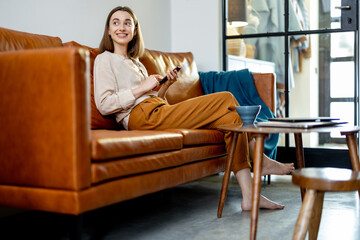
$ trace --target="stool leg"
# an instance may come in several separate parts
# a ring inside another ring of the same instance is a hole
[[[345,133],[346,137],[346,139],[349,151],[350,158],[353,170],[356,171],[360,171],[360,165],[356,142],[355,133]],[[360,189],[358,192],[360,198]]]
[[[293,236],[293,240],[301,240],[305,239],[313,209],[317,194],[316,190],[310,189],[308,189],[305,194],[305,195],[299,215],[296,223],[294,232]]]
[[[319,225],[320,225],[322,212],[323,206],[324,192],[320,191],[317,191],[317,194],[313,208],[313,212],[310,223],[309,230],[309,240],[316,240],[318,235]]]

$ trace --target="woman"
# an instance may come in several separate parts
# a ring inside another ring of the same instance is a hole
[[[148,75],[146,69],[138,59],[144,53],[144,47],[139,23],[132,10],[127,7],[117,7],[110,12],[107,18],[103,37],[99,49],[100,53],[95,60],[94,69],[94,85],[95,101],[100,113],[104,115],[115,114],[118,123],[130,130],[137,129],[156,129],[183,128],[194,129],[203,128],[212,129],[219,125],[229,123],[241,123],[241,119],[234,109],[238,104],[232,94],[226,92],[207,95],[192,99],[173,105],[169,105],[164,98],[167,90],[177,79],[177,71],[169,70],[166,74],[169,80],[160,86],[159,81],[162,77],[158,75]],[[251,210],[251,203],[252,179],[250,172],[250,159],[253,153],[254,141],[248,142],[247,134],[241,134],[238,138],[236,155],[232,170],[235,174],[243,194],[243,199],[241,205],[243,210]],[[293,164],[282,164],[268,158],[264,154],[263,169],[262,175],[273,174],[287,174],[294,169]],[[270,209],[281,209],[285,206],[271,201],[261,195],[260,207]],[[232,133],[226,133],[224,137],[228,153],[230,150],[230,143],[233,137]]]

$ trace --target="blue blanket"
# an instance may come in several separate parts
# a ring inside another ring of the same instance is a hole
[[[266,121],[270,118],[274,118],[275,116],[273,113],[262,100],[259,95],[257,91],[254,83],[254,79],[252,73],[247,69],[242,69],[244,70],[216,72],[215,71],[205,72],[199,72],[200,78],[201,83],[205,94],[208,94],[217,92],[228,91],[232,93],[240,105],[261,105],[261,110],[258,116],[256,121],[260,122],[262,121]],[[277,146],[279,138],[279,134],[270,134],[269,138],[265,140],[264,153],[269,157],[276,160]]]

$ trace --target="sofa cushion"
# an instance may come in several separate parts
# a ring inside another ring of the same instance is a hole
[[[4,28],[0,28],[0,52],[6,51],[10,51],[30,49],[44,48],[57,47],[62,47],[62,40],[58,37],[52,37],[44,35],[34,34],[23,32],[8,29]]]
[[[98,183],[107,180],[136,174],[149,172],[174,166],[180,165],[183,161],[183,156],[180,149],[173,151],[165,152],[161,153],[149,154],[127,158],[117,159],[111,161],[99,162],[94,162],[91,164],[91,168],[92,184]]]
[[[98,183],[107,180],[141,173],[145,173],[154,171],[183,165],[188,163],[200,161],[202,160],[225,156],[226,152],[224,143],[219,145],[213,145],[193,147],[184,149],[167,152],[151,154],[116,160],[101,162],[94,162],[91,164],[92,184]]]
[[[216,130],[200,129],[172,129],[168,131],[170,131],[178,133],[181,133],[183,136],[183,145],[186,146],[198,145],[219,144],[224,143],[224,136],[222,132]]]
[[[154,74],[166,75],[167,70],[172,69],[176,66],[181,66],[182,70],[180,71],[178,79],[167,91],[166,98],[169,104],[174,104],[187,99],[203,95],[202,87],[200,82],[196,64],[194,60],[193,54],[191,52],[179,53],[170,53],[151,50],[146,50],[145,55],[139,60],[143,63],[147,70],[149,75]]]
[[[135,130],[129,131],[123,130],[119,131],[109,130],[102,130],[91,130],[91,136],[92,143],[91,150],[91,156],[93,161],[99,161],[131,156],[152,153],[174,150],[181,149],[183,145],[183,138],[182,134],[168,131],[142,130]]]

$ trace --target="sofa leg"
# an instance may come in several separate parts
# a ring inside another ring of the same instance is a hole
[[[80,240],[82,239],[83,221],[83,215],[85,214],[82,214],[78,215],[73,215],[69,216],[69,239],[72,240]]]

